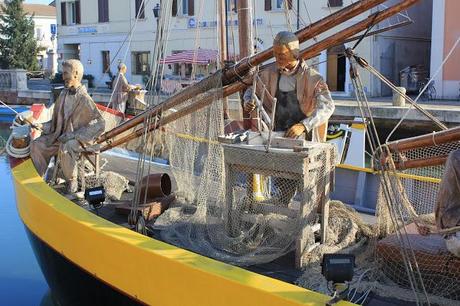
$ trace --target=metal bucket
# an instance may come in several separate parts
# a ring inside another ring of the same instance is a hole
[[[11,144],[14,148],[18,149],[22,149],[28,147],[30,143],[31,139],[30,138],[30,128],[27,124],[22,126],[14,126],[12,130],[12,135]]]

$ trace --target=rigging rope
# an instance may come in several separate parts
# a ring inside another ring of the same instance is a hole
[[[293,32],[293,30],[290,18],[290,14],[289,9],[288,0],[284,0],[282,4],[283,8],[283,10],[287,26],[290,32]],[[291,0],[291,4],[292,6],[292,2]]]
[[[395,175],[395,168],[390,169],[383,169],[381,177],[382,179],[382,191],[386,200],[387,208],[391,213],[389,214],[393,225],[396,229],[396,234],[401,247],[401,253],[404,259],[404,264],[410,285],[415,295],[417,305],[422,305],[417,293],[422,291],[429,305],[429,299],[423,281],[416,257],[412,247],[405,227],[398,229],[398,223],[396,216],[404,219],[403,213],[399,204],[394,202],[399,193],[401,186],[394,186],[389,176],[388,171],[392,170]],[[355,89],[356,98],[364,121],[369,120],[368,133],[369,143],[371,147],[372,156],[376,157],[375,153],[377,148],[381,148],[381,145],[376,127],[370,107],[357,67],[358,63],[361,65],[357,60],[362,60],[361,58],[354,56],[352,50],[348,48],[347,53],[350,63],[352,75],[352,82]],[[417,285],[421,286],[420,290]],[[418,278],[417,282],[416,274]]]

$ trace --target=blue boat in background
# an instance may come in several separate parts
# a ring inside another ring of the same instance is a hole
[[[4,106],[0,106],[0,122],[11,122],[12,118],[16,115],[12,110],[7,107]],[[11,106],[12,109],[19,113],[29,110],[29,107],[27,106]]]

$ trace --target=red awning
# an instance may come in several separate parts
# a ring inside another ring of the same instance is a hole
[[[199,49],[195,50],[188,50],[184,51],[168,56],[161,61],[161,63],[166,64],[184,63],[191,64],[203,64],[205,65],[216,61],[218,57],[218,53],[216,50],[204,49]]]

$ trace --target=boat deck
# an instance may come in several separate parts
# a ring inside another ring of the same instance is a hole
[[[296,285],[296,282],[303,273],[301,269],[296,268],[294,262],[295,255],[293,251],[269,263],[255,265],[244,268],[250,271]],[[138,162],[136,158],[124,156],[116,153],[102,154],[102,156],[107,162],[102,171],[112,171],[120,174],[129,180],[132,186],[136,180],[137,174],[136,174]],[[133,193],[125,193],[120,201],[114,201],[105,205],[96,211],[90,210],[96,213],[101,217],[114,223],[127,228],[134,229],[128,223],[127,216],[119,213],[115,210],[116,206],[131,200]],[[367,299],[365,305],[385,306],[390,305],[415,305],[415,303],[402,302],[398,300],[371,295]],[[157,172],[168,173],[172,179],[173,191],[177,188],[168,166],[157,163],[150,163],[151,171],[153,173]],[[162,241],[159,230],[153,230],[147,226],[147,234],[151,237]],[[376,222],[376,217],[371,215],[361,214],[366,223],[372,224]],[[89,209],[86,203],[85,208]],[[80,205],[83,203],[76,201]]]

